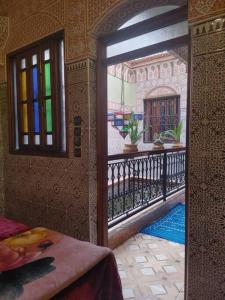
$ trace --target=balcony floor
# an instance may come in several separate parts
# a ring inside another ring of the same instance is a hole
[[[131,238],[114,250],[123,287],[124,299],[151,300],[157,300],[161,299],[170,300],[184,300],[184,253],[185,249],[184,245],[177,244],[166,240],[143,234],[138,234]]]

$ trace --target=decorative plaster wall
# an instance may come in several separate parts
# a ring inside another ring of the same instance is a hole
[[[136,14],[152,6],[157,6],[163,4],[185,4],[186,0],[150,0],[140,0],[126,1],[112,0],[108,1],[104,0],[99,1],[51,0],[47,1],[25,0],[20,1],[11,0],[0,2],[2,14],[8,17],[10,33],[5,45],[4,52],[8,53],[62,29],[65,33],[65,52],[67,83],[68,124],[69,140],[69,158],[65,159],[8,155],[7,129],[5,132],[4,144],[5,154],[5,172],[6,214],[34,225],[42,224],[74,235],[81,238],[96,241],[96,169],[95,165],[96,159],[96,129],[95,107],[96,89],[94,63],[86,58],[96,56],[96,47],[95,36],[102,32],[109,32],[118,27]],[[82,158],[74,158],[73,118],[78,114],[82,116]],[[2,82],[6,81],[5,73],[0,70]],[[83,209],[83,214],[79,213],[79,209]],[[70,204],[76,211],[72,212]]]
[[[88,2],[88,31],[95,32],[97,35],[111,32],[118,28],[131,18],[137,14],[151,7],[155,7],[163,5],[176,5],[181,6],[186,4],[188,0],[134,0],[130,1],[124,0],[93,0]]]
[[[95,34],[102,32],[109,32],[118,27],[135,14],[153,5],[168,4],[186,4],[184,0],[171,1],[161,0],[103,0],[84,1],[68,0],[49,1],[23,0],[7,0],[3,10],[4,15],[8,14],[10,26],[10,35],[6,47],[8,52],[61,29],[65,29],[68,86],[69,136],[69,159],[30,157],[9,155],[7,145],[7,128],[3,133],[5,162],[4,160],[6,207],[6,214],[32,224],[48,226],[65,232],[80,238],[96,240],[96,187],[95,110],[95,88],[94,69],[87,57],[95,57]],[[224,142],[224,79],[225,43],[224,22],[218,30],[206,22],[203,32],[202,25],[193,27],[192,32],[193,49],[192,86],[191,142],[190,179],[189,239],[188,260],[188,300],[222,300],[225,296],[224,269],[224,260],[225,246],[222,238],[224,229],[224,173],[225,163],[223,150]],[[189,7],[190,19],[194,20],[220,14],[225,10],[225,2],[221,0],[190,0]],[[73,158],[73,116],[78,113],[83,116],[82,133],[82,158]],[[5,85],[2,86],[4,91],[0,96],[1,106],[1,124],[6,124],[6,110],[2,109],[2,103],[6,104]],[[0,78],[3,78],[3,69],[0,65]],[[88,80],[92,76],[92,81]]]
[[[4,214],[4,206],[5,208],[4,201],[4,146],[5,146],[3,142],[4,138],[6,135],[6,123],[5,114],[7,113],[6,110],[7,105],[6,104],[6,85],[0,83],[0,214]]]
[[[2,14],[8,17],[10,32],[4,48],[4,54],[9,53],[15,50],[60,30],[65,30],[65,54],[67,85],[68,134],[69,140],[69,155],[68,159],[27,156],[9,155],[8,150],[7,129],[4,130],[4,147],[5,207],[6,215],[25,222],[31,225],[43,225],[72,235],[76,237],[96,242],[96,125],[95,109],[96,101],[96,94],[95,63],[87,58],[96,57],[96,42],[95,37],[101,31],[108,32],[119,26],[121,22],[125,22],[134,15],[153,5],[157,6],[163,3],[181,4],[186,2],[182,0],[162,0],[158,1],[136,0],[132,1],[106,0],[99,1],[56,0],[24,0],[19,1],[11,0],[0,2]],[[74,158],[74,118],[78,114],[82,119],[81,129],[82,133],[81,158]],[[5,67],[0,70],[0,77],[2,82],[6,82]],[[112,9],[114,17],[109,23],[107,17]],[[8,118],[5,111],[4,118],[3,124]],[[4,95],[4,102],[7,102],[6,95]],[[98,23],[98,30],[95,28]]]
[[[6,130],[3,115],[6,114],[6,84],[4,84],[6,75],[5,72],[5,63],[4,48],[6,44],[8,38],[9,32],[9,21],[8,17],[2,16],[0,16],[0,214],[4,214],[4,159],[4,145],[3,141],[4,131]]]
[[[8,38],[9,32],[9,18],[4,16],[0,16],[0,83],[5,81],[5,70],[4,66],[5,64],[5,60],[4,49]]]
[[[188,271],[188,299],[193,300],[207,300],[216,299],[221,300],[225,299],[225,280],[224,276],[225,266],[224,262],[225,242],[223,238],[225,226],[225,198],[224,177],[225,161],[224,156],[225,124],[224,120],[225,108],[224,77],[225,79],[225,17],[221,17],[220,21],[206,21],[203,23],[192,27],[192,82],[191,101],[190,156],[189,184],[190,188],[189,215]]]
[[[223,0],[190,0],[188,1],[189,7],[189,20],[192,21],[198,21],[207,17],[223,14],[225,11],[225,1]]]
[[[34,226],[42,225],[68,234],[81,239],[96,242],[96,165],[95,132],[96,125],[95,114],[96,83],[95,74],[95,63],[87,58],[87,53],[79,39],[86,40],[84,20],[86,19],[85,1],[47,1],[25,0],[12,2],[6,9],[9,20],[10,33],[4,49],[5,54],[11,52],[55,32],[65,29],[66,69],[67,86],[66,91],[68,118],[68,142],[69,158],[56,158],[29,156],[9,155],[8,150],[7,127],[4,128],[3,149],[0,147],[0,158],[4,157],[5,211],[6,216],[19,220]],[[82,121],[81,128],[81,157],[74,157],[74,116],[80,116]],[[7,124],[7,111],[0,106],[2,115],[0,129],[0,138],[2,130],[2,123]],[[6,104],[7,100],[5,92],[1,97],[1,102]],[[0,176],[2,173],[3,159],[1,159],[0,170]],[[2,179],[0,185],[0,197],[2,194]],[[2,196],[0,202],[0,210],[2,205]],[[80,60],[83,56],[86,59]]]

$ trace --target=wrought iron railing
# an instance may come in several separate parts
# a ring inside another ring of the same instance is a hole
[[[108,157],[108,222],[109,228],[141,210],[162,200],[166,201],[166,198],[185,187],[185,161],[186,153],[185,148],[177,148],[173,149],[154,150],[147,152],[140,152],[129,154],[112,155]]]

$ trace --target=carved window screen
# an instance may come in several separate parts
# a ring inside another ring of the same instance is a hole
[[[62,34],[58,34],[53,36],[14,54],[9,56],[8,63],[9,61],[10,91],[10,116],[11,124],[10,140],[11,151],[23,154],[62,154],[66,152],[66,135],[65,102],[64,65],[64,47]]]
[[[179,94],[174,96],[169,96],[157,98],[145,99],[144,102],[144,128],[149,128],[144,135],[144,143],[150,143],[154,141],[154,136],[162,132],[167,130],[174,129],[178,124],[180,117],[180,98]]]

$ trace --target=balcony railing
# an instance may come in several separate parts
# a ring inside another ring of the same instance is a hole
[[[172,149],[154,150],[147,152],[140,152],[129,154],[112,155],[108,157],[108,223],[110,227],[124,220],[134,214],[162,200],[166,201],[166,198],[185,187],[185,161],[186,153],[185,148],[176,148]]]

